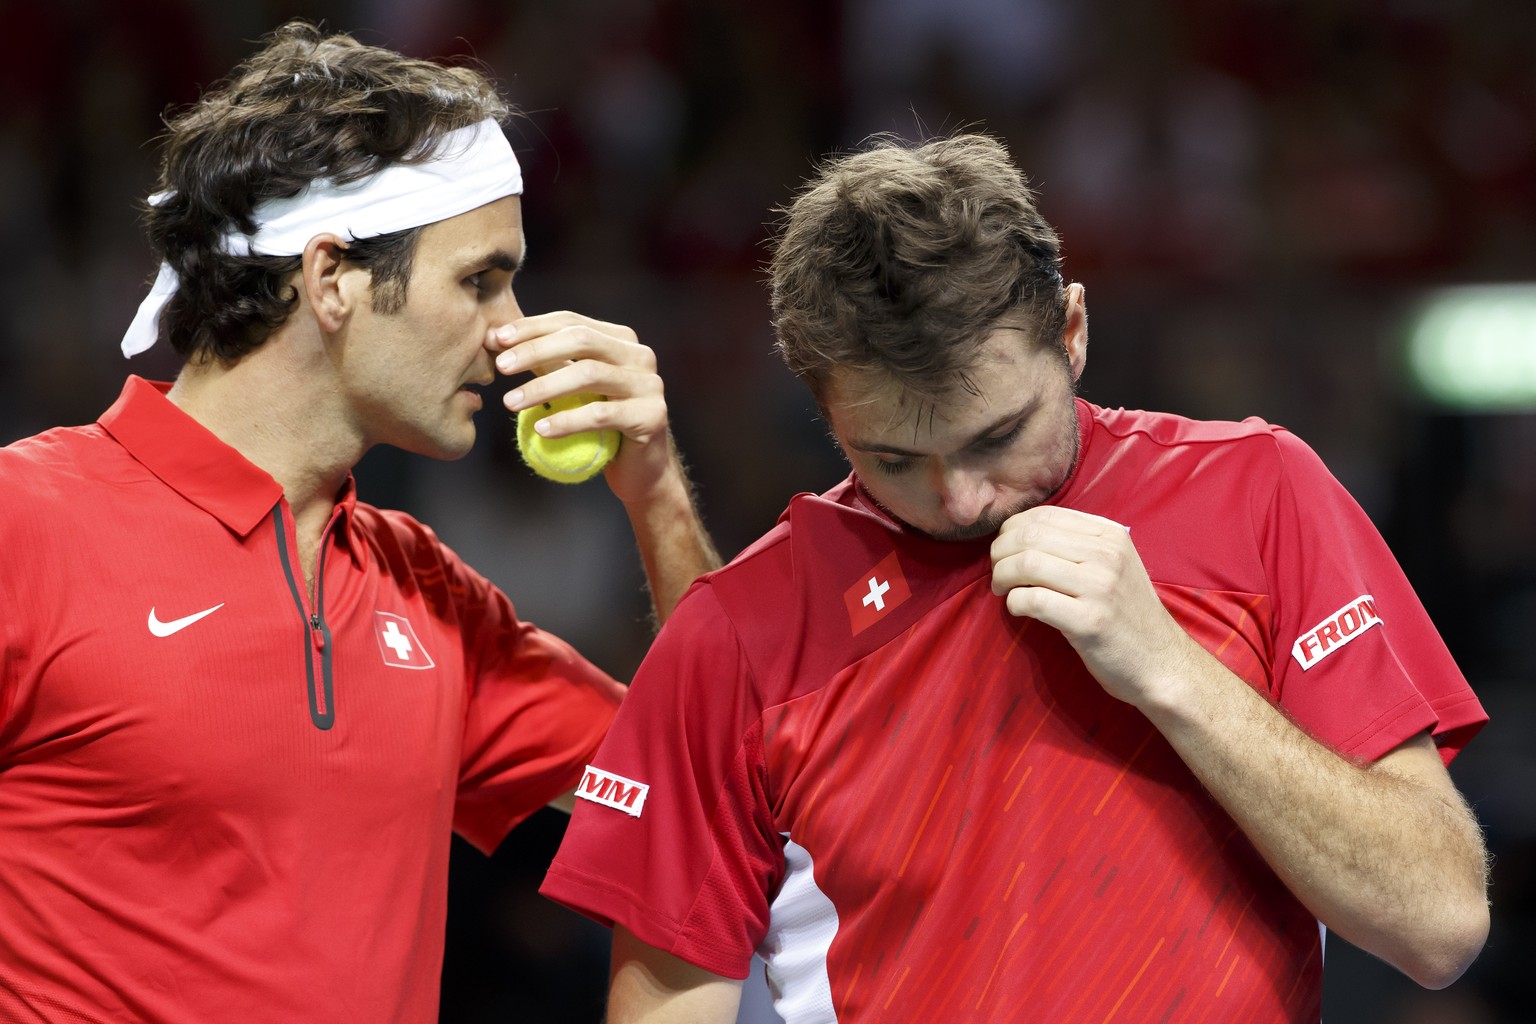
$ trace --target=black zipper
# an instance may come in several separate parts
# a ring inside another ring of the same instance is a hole
[[[308,704],[313,725],[322,730],[328,730],[333,726],[335,715],[333,692],[331,632],[323,616],[323,573],[329,526],[322,535],[315,584],[315,611],[311,614],[306,613],[303,598],[292,569],[286,538],[286,529],[279,503],[273,514],[280,561],[303,628]],[[314,665],[316,648],[320,650],[321,675],[317,682]]]

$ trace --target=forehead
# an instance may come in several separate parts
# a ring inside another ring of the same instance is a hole
[[[838,438],[899,443],[972,431],[1000,415],[1028,404],[1047,384],[1052,366],[1043,346],[1036,345],[1020,330],[1001,328],[987,338],[953,383],[929,393],[916,391],[883,369],[842,368],[834,371],[825,390],[824,405],[831,426]]]
[[[507,196],[457,216],[424,226],[417,248],[417,264],[441,261],[455,266],[483,259],[488,254],[501,252],[520,264],[524,254],[523,222],[520,196]]]

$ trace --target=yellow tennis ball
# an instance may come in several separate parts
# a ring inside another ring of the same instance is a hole
[[[589,402],[603,400],[597,394],[583,394],[565,396],[522,410],[517,417],[517,438],[519,449],[525,462],[537,474],[553,481],[564,483],[579,483],[597,474],[614,456],[620,447],[621,433],[610,429],[584,432],[561,438],[545,438],[535,431],[534,426],[539,420],[553,413],[576,408]]]

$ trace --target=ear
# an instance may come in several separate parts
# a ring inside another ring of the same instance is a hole
[[[345,259],[347,245],[338,235],[326,233],[314,236],[306,245],[302,257],[301,277],[304,293],[319,327],[327,333],[335,333],[345,324],[357,307],[368,282],[368,270]]]
[[[1066,351],[1072,371],[1072,379],[1075,383],[1085,370],[1088,338],[1084,285],[1072,282],[1066,289],[1066,320],[1063,338]]]

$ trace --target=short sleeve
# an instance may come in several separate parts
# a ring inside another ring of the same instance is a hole
[[[454,819],[455,830],[480,850],[490,853],[515,825],[576,785],[583,767],[603,739],[623,694],[623,688],[561,639],[517,618],[513,605],[502,592],[447,551],[450,595],[460,608],[468,691]]]
[[[1285,430],[1274,430],[1280,460],[1275,489],[1260,519],[1262,557],[1275,603],[1274,670],[1271,689],[1283,708],[1310,733],[1349,755],[1373,761],[1420,732],[1431,730],[1447,764],[1488,719],[1396,560],[1369,518],[1309,447]]]
[[[648,944],[719,975],[745,979],[753,953],[768,929],[769,896],[783,873],[783,842],[775,830],[762,753],[762,712],[749,665],[726,614],[707,585],[699,585],[678,606],[640,668],[611,731],[578,788],[575,812],[541,891],[550,898],[610,926],[618,922]]]

